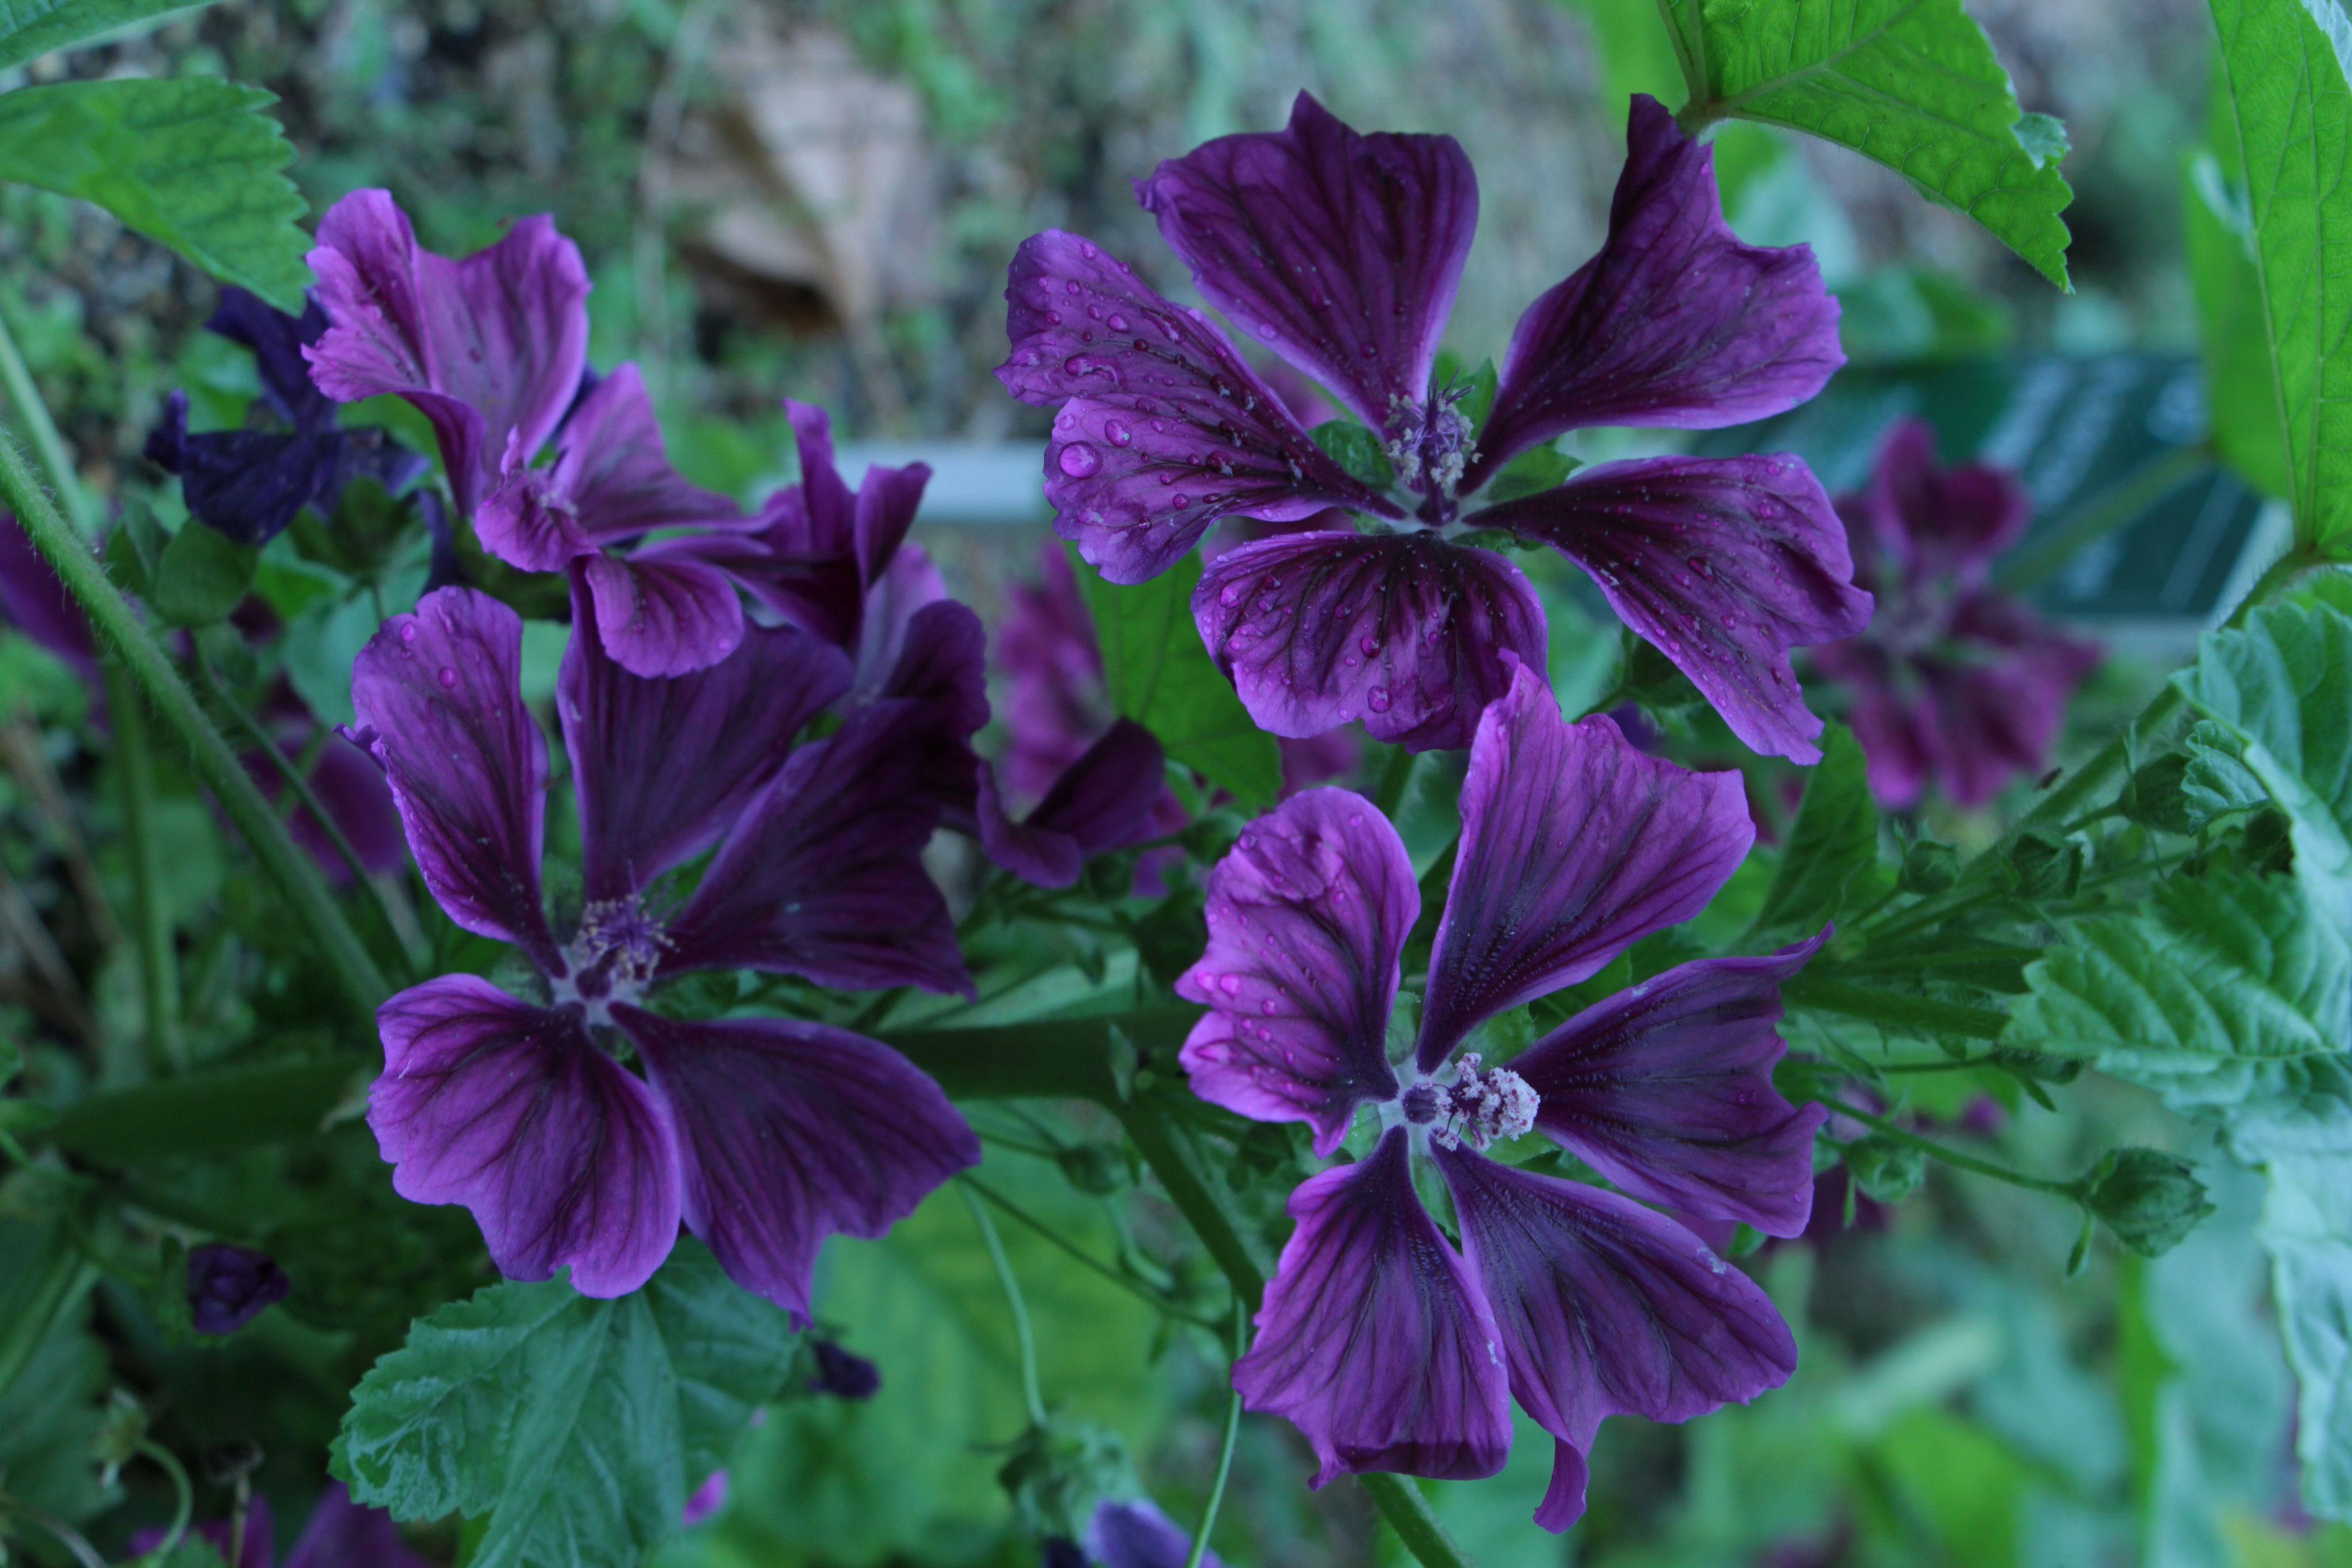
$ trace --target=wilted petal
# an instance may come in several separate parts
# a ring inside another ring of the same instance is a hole
[[[897,1053],[863,1037],[819,1024],[767,1019],[686,1024],[619,1005],[614,1017],[643,1053],[653,1085],[671,1108],[685,1175],[684,1216],[735,1280],[806,1321],[811,1278],[819,1247],[832,1234],[877,1238],[955,1172],[980,1163],[979,1142],[932,1080]]]
[[[1511,1059],[1509,1066],[1542,1098],[1536,1123],[1622,1189],[1638,1198],[1699,1215],[1744,1222],[1770,1236],[1788,1237],[1802,1234],[1811,1209],[1813,1131],[1827,1113],[1818,1103],[1794,1108],[1773,1088],[1772,1072],[1787,1048],[1774,1027],[1782,1014],[1780,986],[1817,952],[1825,934],[1768,957],[1705,960],[1685,963],[1585,1009]]]
[[[333,325],[305,354],[319,389],[344,403],[387,393],[405,397],[433,421],[460,510],[471,516],[492,486],[510,441],[526,458],[543,445],[571,404],[585,365],[589,280],[577,248],[543,215],[522,218],[497,244],[458,261],[420,248],[407,218],[385,191],[361,189],[339,200],[320,220],[309,263],[320,279],[316,296]]]
[[[1204,297],[1267,348],[1333,389],[1361,421],[1379,431],[1390,422],[1393,400],[1424,401],[1437,347],[1475,230],[1478,205],[1476,182],[1467,156],[1450,135],[1359,134],[1301,91],[1284,132],[1222,136],[1161,165],[1136,189],[1167,242],[1186,262]]]
[[[283,1568],[429,1568],[425,1560],[407,1548],[388,1511],[354,1503],[342,1481],[330,1480]]]
[[[368,1116],[400,1195],[416,1203],[461,1203],[474,1214],[496,1265],[511,1279],[541,1279],[569,1264],[572,1284],[584,1295],[608,1297],[634,1291],[661,1265],[675,1242],[681,1210],[678,1155],[669,1113],[646,1086],[594,1047],[577,1016],[523,1005],[472,975],[449,975],[400,993],[377,1012],[387,1065],[371,1090]]]
[[[332,428],[336,421],[335,404],[315,386],[302,348],[318,342],[328,327],[328,319],[315,299],[307,300],[300,316],[285,313],[251,292],[235,286],[224,286],[205,329],[247,348],[254,354],[263,399],[274,413],[299,432],[318,432]]]
[[[1787,1325],[1761,1289],[1673,1221],[1615,1194],[1505,1166],[1475,1152],[1436,1151],[1433,1154],[1453,1194],[1467,1258],[1491,1309],[1508,1363],[1511,1394],[1561,1446],[1554,1484],[1535,1519],[1548,1530],[1563,1530],[1581,1510],[1581,1461],[1603,1416],[1620,1413],[1677,1423],[1780,1385],[1794,1369],[1797,1351]]]
[[[941,813],[929,771],[936,765],[940,706],[915,699],[892,699],[859,710],[833,736],[799,749],[739,818],[669,934],[674,944],[664,969],[748,967],[802,974],[824,984],[854,989],[913,984],[945,993],[970,990],[944,899],[923,868],[920,856]]]
[[[584,570],[602,640],[614,661],[632,673],[646,677],[676,676],[708,668],[733,651],[745,635],[742,605],[726,573],[656,543],[625,558],[601,553],[586,559]]]
[[[1460,797],[1463,829],[1450,890],[1431,960],[1417,1058],[1423,1071],[1433,1070],[1470,1028],[1496,1013],[1587,978],[1643,936],[1696,916],[1743,859],[1755,837],[1738,773],[1696,773],[1637,751],[1604,714],[1566,724],[1552,696],[1530,670],[1516,669],[1508,695],[1488,709],[1479,722]]]
[[[1256,1342],[1234,1367],[1233,1382],[1248,1409],[1285,1415],[1301,1429],[1321,1462],[1312,1484],[1318,1488],[1345,1471],[1388,1470],[1449,1479],[1490,1476],[1502,1467],[1511,1439],[1507,1379],[1495,1318],[1473,1277],[1425,1212],[1412,1185],[1406,1130],[1396,1127],[1366,1161],[1325,1171],[1299,1185],[1286,1206],[1297,1223],[1256,1317]]]
[[[573,632],[560,671],[558,700],[580,813],[585,899],[593,901],[622,899],[641,891],[655,876],[715,843],[755,792],[780,771],[802,726],[847,689],[848,662],[837,648],[794,627],[749,627],[738,651],[707,669],[674,678],[650,679],[630,674],[604,654],[594,617],[576,595]]]
[[[306,505],[331,520],[343,490],[359,478],[371,478],[395,493],[424,474],[428,459],[394,443],[380,428],[291,433],[243,430],[191,433],[186,428],[187,397],[176,390],[168,398],[163,419],[150,434],[142,454],[181,479],[184,502],[193,517],[241,544],[264,545],[291,523]]]
[[[1391,1098],[1398,1087],[1385,1052],[1386,1026],[1400,979],[1399,955],[1420,910],[1420,895],[1403,844],[1378,809],[1350,792],[1328,788],[1303,792],[1252,824],[1208,876],[1206,913],[1209,939],[1203,957],[1176,981],[1178,994],[1212,1009],[1194,1026],[1181,1057],[1195,1093],[1255,1121],[1304,1121],[1314,1129],[1317,1152],[1327,1156],[1337,1148],[1359,1101]]]
[[[1149,837],[1153,816],[1166,787],[1164,752],[1150,731],[1124,718],[1066,769],[1039,805],[1017,825],[1005,816],[991,770],[983,764],[979,774],[978,820],[982,845],[991,861],[1041,887],[1060,888],[1074,883],[1085,857]]]
[[[1415,532],[1381,536],[1318,532],[1285,535],[1234,548],[1208,564],[1192,597],[1201,637],[1259,727],[1286,738],[1314,736],[1359,718],[1373,737],[1417,751],[1465,745],[1483,708],[1508,687],[1504,649],[1534,669],[1545,668],[1548,630],[1541,605],[1519,568],[1498,555]]]
[[[454,921],[469,931],[514,942],[551,973],[562,967],[541,910],[539,879],[547,776],[546,744],[519,692],[521,621],[512,609],[472,589],[446,588],[425,595],[414,614],[395,615],[369,640],[354,663],[352,698],[361,728],[352,735],[384,767],[413,853],[431,891]]]
[[[1037,406],[1062,405],[1045,457],[1046,496],[1057,511],[1056,531],[1115,584],[1139,583],[1165,570],[1218,518],[1234,513],[1271,520],[1297,519],[1335,503],[1397,517],[1395,509],[1349,476],[1312,440],[1213,323],[1152,292],[1128,267],[1078,237],[1053,229],[1024,241],[1012,265],[1007,292],[1012,354],[996,374],[1013,395]]]
[[[1708,146],[1685,137],[1669,111],[1647,95],[1634,96],[1629,121],[1628,155],[1612,202],[1609,237],[1593,259],[1537,300],[1521,318],[1503,363],[1497,396],[1464,487],[1468,490],[1527,447],[1569,429],[1592,426],[1716,428],[1769,417],[1811,398],[1844,362],[1837,333],[1839,305],[1826,289],[1810,247],[1760,247],[1742,244],[1724,221]]]
[[[1807,710],[1786,650],[1853,636],[1870,620],[1871,595],[1854,587],[1845,532],[1818,482],[1800,459],[1783,454],[1721,459],[1654,458],[1606,464],[1581,470],[1560,487],[1475,514],[1472,525],[1501,528],[1550,544],[1591,574],[1619,617],[1681,668],[1739,739],[1758,752],[1816,762],[1822,721]]]

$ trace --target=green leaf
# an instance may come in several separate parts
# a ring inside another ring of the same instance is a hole
[[[2300,1385],[2296,1442],[2304,1505],[2313,1514],[2352,1521],[2352,1155],[2342,1152],[2344,1137],[2352,1134],[2352,1120],[2338,1127],[2336,1149],[2275,1153],[2267,1163],[2268,1190],[2259,1233],[2273,1258],[2273,1289],[2288,1358]]]
[[[2059,168],[2066,145],[2063,126],[2046,115],[2021,115],[2011,81],[1981,30],[1956,0],[1854,0],[1830,5],[1812,0],[1662,0],[1690,93],[1685,124],[1731,117],[1801,131],[1854,150],[1909,177],[1924,193],[1972,216],[2061,288],[2066,287],[2067,229],[2059,216],[2073,195]]]
[[[733,1285],[698,1242],[685,1240],[644,1289],[614,1300],[583,1298],[562,1280],[497,1284],[415,1322],[404,1347],[382,1358],[356,1387],[340,1441],[339,1466],[358,1498],[409,1521],[490,1512],[491,1521],[468,1568],[634,1568],[675,1528],[689,1491],[725,1462],[754,1409],[775,1395],[792,1365],[793,1340],[785,1313]]]
[[[2229,108],[2242,166],[2223,171],[2234,179],[2242,174],[2259,295],[2256,341],[2268,350],[2265,391],[2285,435],[2285,473],[2254,457],[2251,472],[2273,481],[2284,477],[2299,543],[2316,544],[2337,555],[2352,547],[2352,354],[2343,347],[2352,333],[2352,304],[2337,283],[2352,264],[2351,96],[2344,59],[2352,50],[2352,27],[2332,0],[2211,0]],[[2216,399],[2231,390],[2216,384]]]
[[[47,53],[180,11],[200,9],[212,0],[0,0],[0,69],[16,67]]]
[[[1252,810],[1271,805],[1281,788],[1281,761],[1275,739],[1255,728],[1227,679],[1203,647],[1189,604],[1202,570],[1197,555],[1188,555],[1159,577],[1134,586],[1111,585],[1080,563],[1073,566],[1097,626],[1108,695],[1117,712],[1151,730],[1171,759],[1194,768]]]
[[[58,1319],[37,1346],[13,1384],[0,1396],[0,1473],[12,1498],[76,1523],[91,1517],[113,1499],[99,1484],[99,1470],[90,1458],[93,1441],[103,1419],[100,1403],[110,1377],[105,1352],[85,1325],[86,1308]],[[12,1266],[23,1260],[13,1248],[0,1249],[0,1257]]]
[[[1316,426],[1308,435],[1352,477],[1376,489],[1384,490],[1395,483],[1395,474],[1379,435],[1358,422],[1342,417]]]
[[[303,258],[310,241],[296,225],[306,205],[282,171],[294,153],[277,123],[260,110],[277,100],[264,89],[206,78],[79,81],[23,89],[0,96],[0,180],[26,184],[95,204],[224,282],[246,288],[286,310],[299,311],[310,274]]]
[[[1778,866],[1752,929],[1759,932],[1785,930],[1810,935],[1841,913],[1854,880],[1875,865],[1878,854],[1878,816],[1868,789],[1864,754],[1849,729],[1832,723],[1822,737],[1823,759],[1811,773]]]
[[[1505,467],[1493,481],[1485,499],[1489,502],[1497,503],[1547,490],[1563,482],[1579,466],[1577,462],[1549,445],[1541,445],[1524,453]]]
[[[2267,495],[2284,498],[2290,493],[2286,447],[2264,321],[2262,280],[2255,268],[2252,224],[2241,173],[2244,167],[2226,82],[2218,63],[2209,105],[2208,146],[2193,154],[2184,167],[2183,215],[2186,258],[2198,310],[2211,436],[2223,458],[2249,483]]]
[[[162,553],[149,603],[166,625],[200,627],[225,619],[245,596],[254,580],[260,555],[259,550],[236,542],[214,529],[191,519],[172,538]]]

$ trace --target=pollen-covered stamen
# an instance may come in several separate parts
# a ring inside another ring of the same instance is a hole
[[[1438,1097],[1431,1133],[1432,1142],[1450,1152],[1466,1142],[1473,1151],[1482,1152],[1495,1142],[1521,1136],[1533,1127],[1539,1105],[1539,1096],[1521,1077],[1505,1068],[1484,1068],[1480,1055],[1472,1052],[1462,1057],[1458,1073],[1451,1086],[1415,1084],[1414,1089],[1436,1088]],[[1406,1096],[1408,1120],[1412,1119],[1412,1092]]]
[[[1433,497],[1450,495],[1476,453],[1470,421],[1457,407],[1468,387],[1449,385],[1433,391],[1424,402],[1416,402],[1401,394],[1391,395],[1383,450],[1401,481],[1408,487]]]
[[[616,996],[625,999],[641,991],[654,978],[662,952],[673,945],[658,923],[647,915],[635,899],[593,901],[583,909],[579,929],[565,952],[571,973],[555,984],[559,1000],[576,1000],[596,1005]]]

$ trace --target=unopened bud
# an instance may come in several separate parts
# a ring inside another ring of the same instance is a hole
[[[2112,1230],[2124,1247],[2143,1257],[2158,1257],[2172,1248],[2213,1208],[2189,1160],[2147,1148],[2126,1147],[2109,1150],[2083,1181],[2084,1202]]]
[[[1958,879],[1958,855],[1954,846],[1922,838],[1910,845],[1906,852],[1901,871],[1901,887],[1903,891],[1929,897],[1948,891]]]
[[[1874,1134],[1844,1148],[1843,1159],[1858,1191],[1881,1204],[1896,1204],[1910,1196],[1922,1184],[1925,1175],[1925,1153],[1916,1146],[1882,1134]]]

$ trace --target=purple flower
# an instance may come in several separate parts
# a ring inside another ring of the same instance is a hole
[[[664,1261],[682,1219],[740,1283],[804,1317],[815,1252],[827,1234],[881,1235],[944,1178],[979,1158],[978,1143],[931,1080],[877,1042],[824,1025],[765,1017],[679,1022],[650,1006],[655,984],[694,970],[748,968],[800,974],[824,985],[969,990],[946,907],[919,860],[942,806],[927,776],[946,728],[981,721],[932,695],[882,697],[822,740],[795,745],[803,725],[847,688],[848,660],[835,647],[793,627],[747,626],[739,648],[710,668],[667,679],[632,676],[604,649],[583,566],[573,569],[574,626],[557,690],[583,844],[582,906],[562,939],[542,910],[540,875],[547,747],[518,691],[520,620],[487,595],[444,588],[386,624],[358,658],[352,688],[362,742],[383,766],[425,883],[455,922],[519,947],[539,973],[541,994],[524,1001],[467,973],[438,977],[394,996],[378,1011],[387,1065],[372,1091],[369,1118],[403,1196],[470,1207],[502,1271],[529,1280],[570,1265],[574,1288],[598,1297],[634,1290]],[[715,850],[689,896],[667,894],[664,872]],[[929,626],[978,625],[961,605],[929,610]]]
[[[1946,469],[1937,463],[1933,428],[1915,419],[1896,425],[1882,446],[1869,486],[1837,501],[1851,538],[1857,579],[1876,595],[1883,611],[1863,635],[1814,650],[1814,668],[1853,689],[1850,721],[1865,753],[1872,793],[1890,808],[1912,805],[1931,782],[1960,805],[1981,805],[2013,777],[2042,770],[2070,696],[2102,657],[2097,647],[2060,635],[2019,601],[1989,586],[1990,564],[2023,531],[2032,505],[2014,476],[1979,463]]]
[[[102,692],[96,643],[87,617],[12,513],[0,510],[0,623],[15,628],[71,668],[98,697]]]
[[[1086,1557],[1104,1568],[1186,1568],[1192,1537],[1147,1497],[1126,1500],[1105,1500],[1098,1505],[1086,1529]],[[1204,1554],[1202,1568],[1224,1568],[1221,1559],[1213,1551]]]
[[[382,429],[338,429],[335,404],[314,386],[302,351],[327,331],[327,317],[314,299],[298,319],[242,289],[226,288],[207,328],[253,351],[261,384],[260,407],[278,427],[192,433],[187,428],[188,399],[181,390],[171,394],[163,422],[149,435],[143,455],[180,479],[190,515],[240,543],[261,545],[287,528],[306,504],[331,517],[342,490],[357,478],[370,477],[396,492],[422,475],[427,461],[393,442]]]
[[[1663,106],[1637,97],[1608,238],[1598,256],[1529,307],[1513,335],[1489,418],[1476,432],[1457,405],[1466,388],[1430,384],[1438,342],[1476,222],[1475,180],[1459,146],[1447,137],[1356,133],[1302,93],[1286,132],[1223,137],[1161,165],[1137,191],[1206,299],[1264,346],[1317,379],[1380,441],[1403,495],[1368,485],[1327,454],[1207,316],[1172,304],[1087,239],[1053,230],[1026,241],[1011,268],[1005,386],[1025,402],[1058,409],[1045,470],[1058,530],[1113,582],[1136,583],[1161,573],[1224,515],[1295,522],[1332,506],[1360,513],[1369,532],[1318,528],[1241,545],[1212,562],[1192,598],[1198,628],[1261,728],[1307,737],[1359,717],[1375,737],[1417,749],[1458,747],[1510,679],[1502,652],[1541,670],[1546,641],[1541,606],[1516,565],[1464,538],[1494,531],[1556,549],[1590,573],[1621,616],[1683,668],[1748,745],[1811,762],[1821,722],[1804,709],[1786,650],[1858,632],[1869,614],[1826,496],[1795,458],[1658,458],[1600,465],[1552,488],[1466,513],[1464,505],[1513,458],[1567,430],[1594,425],[1716,428],[1779,413],[1813,395],[1840,363],[1835,308],[1808,250],[1743,246],[1723,222],[1707,149],[1685,138]]]
[[[1149,729],[1123,718],[1058,776],[1042,802],[1020,822],[1013,822],[1003,808],[991,766],[977,763],[977,822],[980,839],[990,860],[1038,887],[1063,888],[1075,884],[1085,859],[1098,852],[1143,841],[1154,836],[1153,824],[1167,789],[1163,749]]]
[[[730,1491],[730,1475],[724,1468],[712,1471],[688,1498],[682,1510],[680,1520],[680,1529],[692,1529],[719,1511],[725,1504]]]
[[[226,1244],[209,1244],[191,1249],[187,1261],[187,1289],[194,1331],[217,1336],[231,1334],[289,1293],[291,1284],[273,1257],[251,1248]]]
[[[282,1568],[427,1568],[426,1561],[406,1548],[388,1511],[353,1503],[345,1484],[332,1480],[321,1494],[303,1531],[285,1561]],[[273,1521],[266,1496],[256,1494],[247,1510],[243,1545],[235,1568],[271,1568],[275,1560]],[[225,1560],[231,1554],[232,1529],[226,1521],[202,1521],[193,1525],[191,1532],[213,1545]],[[166,1532],[161,1526],[136,1531],[128,1545],[133,1555],[150,1552],[162,1543]]]
[[[811,1342],[816,1373],[809,1384],[810,1391],[853,1402],[871,1399],[881,1388],[881,1373],[874,1362],[846,1350],[830,1339],[817,1339]]]
[[[1344,790],[1309,790],[1253,825],[1209,879],[1207,951],[1176,989],[1209,1007],[1181,1053],[1196,1093],[1251,1119],[1307,1122],[1319,1155],[1338,1149],[1360,1105],[1376,1106],[1381,1133],[1368,1157],[1311,1176],[1290,1198],[1296,1222],[1234,1382],[1248,1407],[1288,1416],[1322,1461],[1314,1483],[1371,1468],[1458,1479],[1493,1474],[1505,1461],[1511,1396],[1556,1438],[1556,1472],[1536,1521],[1559,1531],[1581,1512],[1585,1455],[1604,1415],[1621,1412],[1675,1422],[1779,1384],[1794,1367],[1794,1342],[1767,1297],[1680,1225],[1633,1199],[1795,1236],[1809,1216],[1815,1107],[1793,1108],[1773,1089],[1780,983],[1807,962],[1821,938],[1765,957],[1689,962],[1580,1011],[1501,1067],[1456,1049],[1485,1019],[1592,975],[1643,936],[1696,915],[1744,857],[1753,837],[1737,773],[1693,773],[1636,752],[1604,716],[1569,725],[1528,669],[1480,717],[1462,794],[1463,837],[1426,982],[1414,1054],[1393,1066],[1384,1047],[1404,942],[1421,908],[1404,845],[1373,806]],[[1630,1196],[1504,1164],[1483,1151],[1539,1129]],[[1416,1154],[1433,1159],[1460,1219],[1458,1252],[1421,1205],[1411,1167]]]

